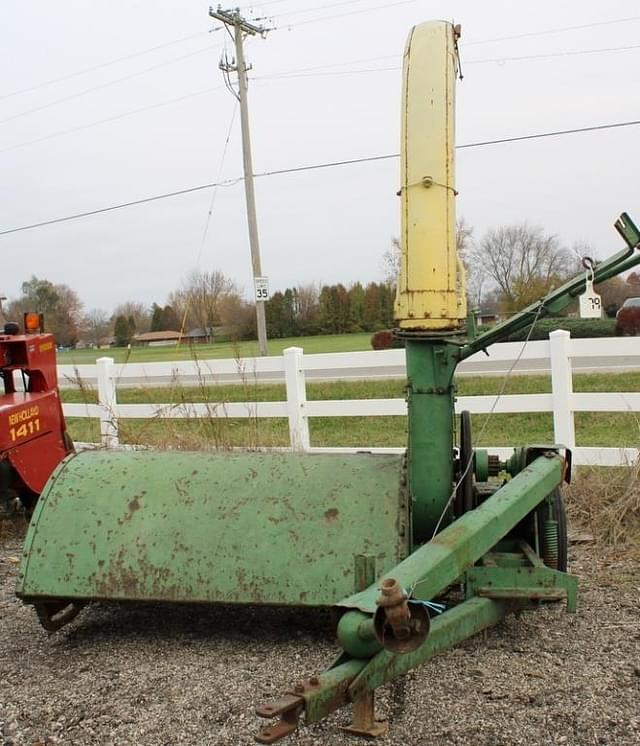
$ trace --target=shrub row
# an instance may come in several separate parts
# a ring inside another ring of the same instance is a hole
[[[560,329],[569,331],[572,338],[583,338],[608,337],[616,335],[616,320],[611,318],[597,319],[587,319],[564,317],[538,319],[529,340],[547,340],[550,332]],[[395,338],[390,330],[382,330],[375,333],[371,339],[371,345],[374,350],[387,349],[404,346],[401,340]],[[515,342],[526,340],[529,331],[528,327],[509,336],[505,341]],[[493,327],[484,325],[479,327],[478,332],[480,334],[491,329]]]
[[[531,340],[547,340],[550,332],[560,329],[568,331],[572,338],[587,338],[616,336],[616,324],[615,319],[606,318],[600,319],[588,319],[564,317],[538,319],[530,337]],[[527,337],[530,328],[527,328],[509,336],[508,341],[524,341]]]

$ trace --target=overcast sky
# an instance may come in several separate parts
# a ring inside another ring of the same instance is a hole
[[[462,24],[463,81],[458,85],[457,142],[464,143],[639,119],[638,94],[640,6],[631,0],[504,2],[404,0],[267,0],[243,7],[248,17],[275,27],[266,39],[250,39],[245,49],[252,67],[249,97],[255,173],[326,162],[396,153],[399,147],[400,68],[405,39],[412,24],[443,17]],[[218,65],[226,34],[208,17],[208,2],[167,0],[64,0],[5,0],[0,5],[0,231],[241,175],[240,116],[235,117],[224,162],[224,145],[234,111],[234,99],[224,87]],[[122,301],[162,302],[192,268],[221,270],[249,293],[252,286],[243,186],[239,183],[216,190],[206,243],[202,240],[212,189],[0,237],[4,263],[0,291],[14,298],[31,273],[76,289],[86,307],[109,310]],[[565,244],[588,241],[601,258],[621,246],[611,224],[623,209],[639,220],[640,126],[566,136],[459,150],[457,166],[458,210],[479,237],[491,227],[525,220],[559,236]],[[263,270],[274,290],[301,283],[381,280],[382,256],[399,229],[399,163],[396,159],[256,179]]]

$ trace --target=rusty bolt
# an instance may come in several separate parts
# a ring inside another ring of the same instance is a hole
[[[301,684],[297,684],[294,688],[295,693],[304,693],[305,689],[303,685]]]
[[[377,605],[383,608],[385,613],[386,623],[392,628],[394,637],[398,640],[403,640],[408,639],[411,635],[411,625],[410,627],[411,614],[408,607],[406,594],[396,579],[390,578],[383,579],[380,589],[381,594],[376,601]]]
[[[310,684],[313,686],[318,686],[320,682],[318,677],[316,676],[314,676],[310,678]]]

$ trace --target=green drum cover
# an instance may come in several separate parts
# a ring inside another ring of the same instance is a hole
[[[16,592],[26,601],[59,598],[329,606],[357,590],[356,567],[363,555],[375,558],[376,576],[382,575],[406,555],[409,535],[407,501],[401,489],[402,456],[369,454],[209,453],[133,451],[81,453],[64,461],[45,486],[29,528]]]

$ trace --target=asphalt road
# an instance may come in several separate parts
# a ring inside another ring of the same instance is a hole
[[[576,358],[572,360],[572,368],[574,372],[591,373],[603,373],[607,372],[616,373],[627,371],[640,371],[640,355],[632,355],[624,357],[595,356],[588,358]],[[481,363],[468,361],[461,364],[458,368],[458,373],[465,375],[499,375],[508,372],[510,364],[508,361],[493,361],[489,358]],[[536,360],[521,360],[514,368],[514,372],[521,374],[537,374],[550,372],[550,363],[548,359],[538,359]]]
[[[348,369],[344,368],[306,371],[306,381],[400,379],[405,377],[405,366],[385,367],[383,373],[378,367]],[[596,356],[589,358],[576,358],[572,361],[573,371],[577,373],[618,373],[628,371],[640,371],[640,355],[630,355],[625,357]],[[465,376],[499,376],[508,373],[510,361],[492,360],[488,358],[479,362],[469,360],[458,365],[457,374]],[[532,374],[544,374],[550,372],[549,359],[520,360],[514,368],[514,373],[521,375]],[[121,387],[151,386],[158,387],[171,385],[176,380],[170,377],[154,377],[153,379],[145,378],[128,378],[118,385]],[[253,372],[246,375],[244,383],[283,383],[283,374]],[[239,383],[238,376],[234,374],[219,374],[209,380],[211,384],[226,384]],[[202,382],[195,376],[191,377],[184,376],[180,380],[182,386],[197,385]],[[70,382],[62,380],[60,383],[62,388],[74,387]],[[93,379],[85,379],[87,383],[95,386],[97,382]]]

